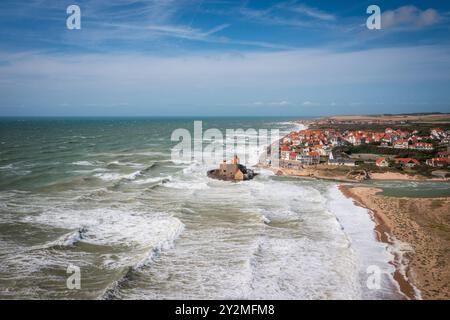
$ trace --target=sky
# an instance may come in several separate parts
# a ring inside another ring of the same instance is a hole
[[[0,116],[320,116],[324,115],[426,112],[450,112],[450,2],[438,0],[371,1],[325,0],[304,1],[170,0],[1,0],[0,8]],[[81,10],[81,29],[69,30],[65,24],[69,14],[65,11],[69,5],[78,5]],[[370,15],[366,11],[369,5],[378,5],[381,10],[381,30],[369,30],[365,22]]]

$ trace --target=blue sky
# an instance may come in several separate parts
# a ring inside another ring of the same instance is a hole
[[[320,0],[310,1],[144,0],[79,0],[63,1],[31,0],[25,1],[1,0],[0,8],[0,116],[160,116],[269,115],[288,116],[367,113],[450,111],[450,1],[342,1]],[[81,7],[81,30],[67,30],[66,25],[66,7],[75,3]],[[380,5],[382,30],[366,29],[366,8],[372,4]]]

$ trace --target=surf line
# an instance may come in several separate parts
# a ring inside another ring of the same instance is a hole
[[[176,315],[202,315],[203,318],[207,317],[209,310],[210,307],[187,306],[184,304],[183,303],[181,307],[176,307],[175,312]]]

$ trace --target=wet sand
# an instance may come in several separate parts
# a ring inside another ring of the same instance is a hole
[[[330,180],[344,182],[360,182],[361,180],[348,177],[347,173],[352,170],[358,170],[358,166],[350,168],[332,166],[322,165],[323,164],[316,166],[311,166],[300,169],[294,169],[271,167],[260,165],[258,166],[271,170],[278,175],[293,176],[308,178],[314,178],[326,180]],[[420,181],[445,182],[450,181],[450,177],[444,178],[430,178],[419,175],[409,175],[405,173],[392,172],[378,173],[371,172],[369,174],[370,180],[387,181]]]
[[[373,180],[397,180],[418,181],[431,181],[436,182],[445,181],[449,181],[450,179],[449,177],[445,178],[428,178],[424,176],[418,175],[410,175],[402,173],[394,172],[377,173],[373,172],[374,173],[370,173],[370,179]]]
[[[406,250],[401,253],[397,252],[393,263],[397,270],[393,276],[399,284],[402,292],[410,299],[418,298],[429,299],[450,299],[450,270],[448,266],[450,262],[450,197],[432,198],[422,198],[390,197],[378,195],[381,189],[366,187],[355,187],[341,186],[340,190],[348,197],[352,198],[357,205],[367,208],[371,211],[377,224],[376,231],[379,240],[394,246],[398,245],[398,241],[411,246],[411,250]],[[414,289],[415,285],[420,291],[421,295],[417,296]]]
[[[329,170],[325,170],[321,168],[315,167],[317,166],[306,167],[303,169],[293,169],[274,167],[270,167],[261,165],[259,166],[272,171],[277,175],[284,176],[292,176],[306,178],[313,178],[325,180],[329,180],[341,182],[358,182],[358,180],[347,178],[346,173],[336,169],[338,168],[336,167]]]

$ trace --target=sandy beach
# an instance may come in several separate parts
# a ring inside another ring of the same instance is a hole
[[[410,298],[416,299],[413,285],[419,289],[423,299],[450,299],[450,270],[448,266],[450,262],[450,213],[448,209],[450,205],[450,197],[430,198],[422,198],[390,197],[379,195],[381,189],[366,187],[356,187],[340,186],[341,190],[347,197],[351,197],[357,205],[370,209],[377,224],[376,230],[379,240],[390,244],[395,247],[402,247],[401,254],[396,254],[394,264],[397,270],[394,276],[400,286],[403,293]]]
[[[434,181],[432,182],[449,181],[450,179],[450,178],[429,178],[419,175],[411,175],[403,173],[395,172],[387,172],[381,173],[371,172],[370,175],[370,179],[375,180],[395,180],[416,181]]]
[[[342,170],[342,167],[332,167],[325,165],[320,165],[307,167],[300,169],[277,168],[260,165],[258,166],[264,168],[271,170],[277,175],[319,179],[343,182],[358,182],[361,180],[351,178],[347,175],[348,171]],[[370,180],[389,181],[422,181],[445,182],[450,180],[449,178],[429,178],[418,175],[411,175],[395,172],[385,172],[381,173],[371,172],[368,175]]]
[[[272,167],[261,165],[257,166],[271,170],[277,175],[301,177],[306,178],[314,178],[326,180],[331,180],[341,182],[360,182],[360,179],[350,178],[347,174],[350,170],[347,168],[320,164],[315,166],[306,166],[302,169],[296,169]],[[387,181],[416,181],[445,182],[450,181],[450,178],[429,178],[419,175],[410,175],[405,173],[393,172],[375,173],[377,172],[369,172],[368,176],[370,180]],[[356,166],[353,170],[358,170]]]
[[[342,182],[357,182],[358,180],[348,178],[346,175],[346,172],[340,171],[338,167],[332,168],[328,167],[328,171],[322,168],[326,166],[314,166],[306,167],[303,169],[292,169],[277,167],[273,167],[260,165],[257,167],[261,167],[273,171],[276,175],[285,176],[292,176],[306,178],[312,178]]]

